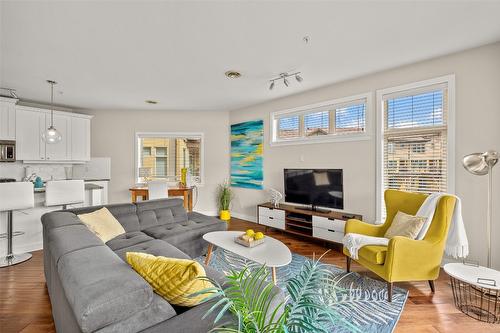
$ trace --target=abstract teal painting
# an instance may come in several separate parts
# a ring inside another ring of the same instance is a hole
[[[254,189],[263,189],[263,120],[255,120],[231,125],[231,186]]]

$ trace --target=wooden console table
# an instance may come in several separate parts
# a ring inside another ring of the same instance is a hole
[[[258,223],[271,228],[279,229],[292,234],[323,240],[336,243],[341,243],[344,236],[345,228],[345,224],[348,219],[357,219],[362,220],[362,215],[338,211],[312,211],[301,207],[288,204],[281,204],[277,207],[269,203],[264,203],[257,206],[258,212]]]
[[[173,188],[168,188],[168,195],[173,197],[178,196],[182,196],[184,200],[184,206],[188,211],[192,211],[193,207],[193,187],[177,187]],[[131,192],[131,198],[133,203],[137,202],[138,196],[143,200],[148,200],[148,190],[147,186],[136,186],[138,187],[133,187],[128,190]]]

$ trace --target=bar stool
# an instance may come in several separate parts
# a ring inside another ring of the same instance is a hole
[[[67,210],[67,205],[84,203],[85,199],[85,186],[83,180],[61,180],[59,181],[50,181],[46,182],[45,199],[45,206],[49,207],[52,206],[62,206],[63,210]]]
[[[153,180],[148,182],[148,200],[152,200],[159,199],[168,198],[168,184],[166,180]]]
[[[0,267],[6,267],[20,263],[28,260],[32,257],[32,253],[13,254],[13,249],[12,245],[13,237],[13,211],[16,210],[26,209],[34,207],[34,185],[30,182],[14,182],[10,183],[0,183],[0,212],[7,211],[7,255],[0,258]]]

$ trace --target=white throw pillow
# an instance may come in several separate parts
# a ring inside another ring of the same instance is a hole
[[[126,233],[123,227],[115,217],[110,213],[108,209],[104,207],[91,213],[84,214],[78,215],[81,221],[98,237],[105,243],[110,240],[117,236]]]

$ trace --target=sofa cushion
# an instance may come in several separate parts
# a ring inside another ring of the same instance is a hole
[[[97,246],[74,251],[61,257],[57,269],[67,300],[71,307],[82,332],[93,332],[106,326],[123,320],[149,307],[153,299],[153,291],[150,285],[146,282],[114,253],[107,246]]]
[[[165,321],[170,318],[176,316],[176,312],[172,305],[171,305],[164,299],[160,296],[154,293],[153,300],[150,306],[143,310],[138,312],[122,321],[109,325],[95,332],[98,333],[106,333],[129,332],[141,332],[145,329]]]
[[[127,247],[116,250],[115,253],[126,263],[126,252],[138,252],[151,254],[157,256],[162,256],[174,258],[185,259],[191,259],[188,255],[172,245],[164,241],[154,239]]]
[[[69,253],[86,248],[98,246],[104,246],[103,242],[82,224],[70,225],[64,227],[54,228],[48,232],[48,250],[51,254],[56,266],[61,257]]]
[[[76,215],[71,212],[55,211],[57,212],[52,212],[44,214],[41,218],[42,224],[46,233],[53,229],[65,226],[74,225],[83,225],[80,219]]]
[[[174,245],[196,239],[200,241],[203,234],[213,231],[222,231],[227,229],[227,225],[226,223],[216,219],[210,219],[208,220],[196,222],[192,220],[188,220],[184,222],[151,227],[143,230],[144,233],[154,238],[165,240]]]
[[[387,250],[387,246],[370,245],[366,245],[359,249],[358,254],[359,257],[372,263],[381,265],[385,263],[385,261]]]
[[[120,235],[106,242],[106,245],[114,251],[142,243],[153,240],[153,238],[139,231],[129,232]]]
[[[209,226],[215,225],[218,227],[210,227],[214,230],[218,230],[222,231],[227,230],[227,223],[217,218],[209,216],[196,212],[188,212],[188,219],[183,225],[191,227],[192,229],[203,228]]]
[[[155,226],[176,223],[187,221],[188,219],[186,211],[183,205],[183,199],[161,199],[159,200],[150,200],[136,203],[138,216],[141,230],[143,230]]]
[[[133,204],[114,204],[112,205],[100,206],[96,206],[80,208],[75,208],[67,210],[68,211],[78,215],[90,213],[105,207],[109,210],[114,217],[118,220],[125,230],[126,232],[139,231],[140,229],[139,220],[137,215],[136,206]]]

